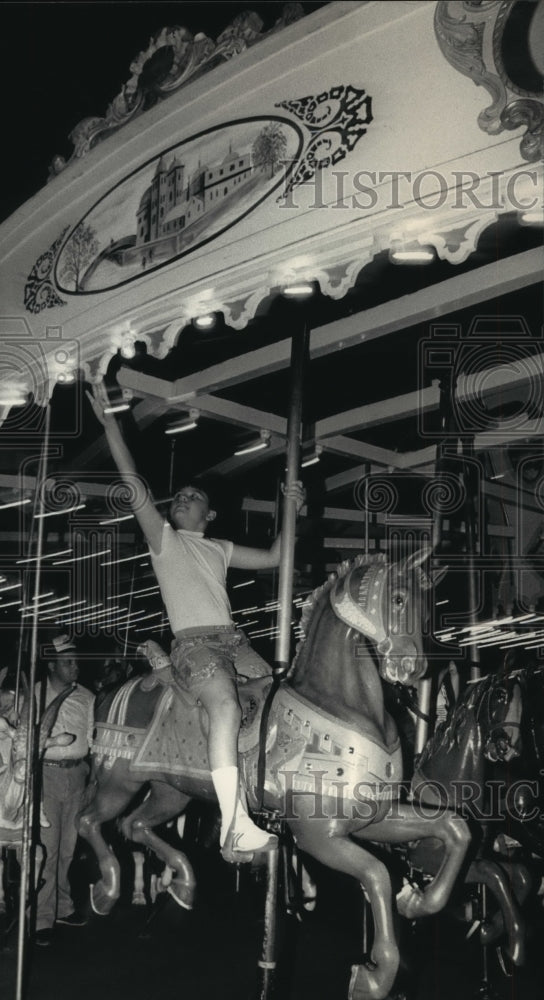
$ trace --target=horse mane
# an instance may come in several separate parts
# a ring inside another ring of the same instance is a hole
[[[310,624],[317,606],[323,596],[331,591],[340,579],[348,575],[350,571],[363,565],[383,564],[387,562],[387,557],[384,552],[369,554],[360,554],[351,560],[345,560],[338,564],[335,571],[330,574],[325,582],[317,588],[309,595],[304,603],[299,627],[303,637],[297,645],[291,671],[294,667],[306,641]]]

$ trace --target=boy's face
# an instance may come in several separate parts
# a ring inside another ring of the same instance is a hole
[[[176,528],[197,531],[204,531],[207,525],[215,516],[215,512],[209,509],[209,501],[205,492],[196,487],[186,486],[179,490],[174,497],[170,509],[170,516]]]

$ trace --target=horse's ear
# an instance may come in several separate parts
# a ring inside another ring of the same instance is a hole
[[[399,572],[407,573],[421,566],[431,555],[433,550],[431,545],[426,545],[412,553],[404,559],[403,559],[399,565]]]

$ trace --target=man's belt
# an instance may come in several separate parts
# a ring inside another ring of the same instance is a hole
[[[64,759],[53,760],[51,759],[45,759],[43,762],[45,765],[63,768],[71,768],[76,766],[83,762],[86,758],[66,758]]]

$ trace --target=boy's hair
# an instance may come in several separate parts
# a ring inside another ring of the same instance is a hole
[[[186,480],[180,483],[172,493],[175,495],[184,489],[191,488],[195,489],[202,493],[206,498],[210,509],[216,510],[215,498],[219,493],[218,484],[209,478],[200,477],[196,477]]]

